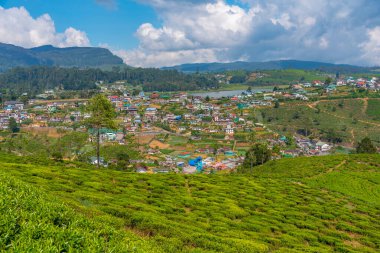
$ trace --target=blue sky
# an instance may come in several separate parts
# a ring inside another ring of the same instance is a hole
[[[99,46],[106,47],[119,56],[128,64],[134,66],[155,67],[197,62],[262,61],[284,59],[292,59],[322,61],[353,64],[367,66],[380,65],[380,1],[375,0],[196,0],[0,0],[0,42],[13,44],[25,47],[32,47],[48,44],[60,47],[75,46]]]
[[[129,49],[138,46],[138,41],[134,34],[139,26],[146,21],[155,24],[160,24],[153,8],[147,5],[142,4],[135,1],[117,1],[116,6],[96,3],[94,0],[0,0],[0,4],[5,8],[24,6],[34,18],[36,18],[46,13],[50,15],[54,21],[57,31],[62,32],[68,27],[73,27],[80,30],[85,31],[93,46],[101,44],[108,44],[118,48]]]

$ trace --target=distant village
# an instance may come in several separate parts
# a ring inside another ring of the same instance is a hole
[[[119,145],[126,145],[126,135],[133,135],[144,155],[141,159],[130,161],[139,173],[160,173],[175,172],[189,174],[200,172],[210,173],[218,171],[232,171],[244,161],[243,149],[247,150],[251,143],[250,137],[266,143],[271,147],[277,147],[277,151],[274,155],[275,160],[286,157],[327,155],[334,148],[333,144],[297,135],[291,136],[283,136],[271,130],[264,124],[256,121],[252,116],[255,109],[276,106],[277,101],[298,100],[306,101],[318,98],[321,92],[327,94],[333,94],[344,91],[339,89],[346,87],[362,89],[374,92],[380,92],[380,80],[376,78],[366,79],[362,78],[356,79],[350,77],[346,79],[339,78],[328,84],[318,80],[308,83],[295,83],[286,88],[276,88],[269,92],[249,89],[233,96],[215,98],[204,95],[194,95],[186,92],[168,93],[153,92],[146,94],[142,91],[137,94],[132,94],[121,81],[112,85],[99,84],[100,92],[105,94],[113,105],[118,116],[119,130],[101,129],[101,140],[103,144],[111,143]],[[89,141],[93,141],[92,130],[84,127],[80,122],[91,116],[84,110],[87,100],[83,99],[59,100],[49,100],[55,96],[55,90],[48,90],[33,99],[3,102],[3,109],[0,114],[0,128],[6,130],[9,126],[9,119],[14,118],[23,128],[37,128],[50,127],[89,132]],[[101,159],[101,165],[108,166],[108,161]],[[88,162],[96,164],[98,160],[91,158]],[[294,142],[293,148],[289,149],[289,142]],[[208,144],[204,139],[211,139]]]

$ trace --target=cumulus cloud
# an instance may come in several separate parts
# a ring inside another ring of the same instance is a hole
[[[182,1],[144,0],[143,2],[151,5],[155,7],[164,21],[164,25],[159,28],[155,28],[152,24],[148,23],[142,24],[137,30],[136,35],[140,42],[139,48],[131,51],[123,51],[123,54],[119,54],[125,61],[128,64],[140,66],[155,66],[172,65],[187,62],[204,62],[223,61],[224,56],[228,48],[244,44],[250,35],[253,18],[256,14],[256,9],[246,10],[236,5],[229,5],[223,1],[206,2],[204,1]]]
[[[175,49],[181,50],[191,48],[195,48],[197,45],[187,38],[185,32],[178,30],[174,28],[165,26],[161,28],[157,29],[153,27],[153,25],[149,23],[145,23],[140,26],[136,34],[140,41],[142,47],[149,50],[177,50]]]
[[[220,59],[216,54],[222,50],[220,49],[201,49],[187,50],[165,51],[145,51],[140,48],[135,50],[130,51],[122,50],[112,51],[117,55],[124,59],[126,63],[132,66],[139,67],[149,67],[168,66],[168,61],[172,65],[177,65],[186,62],[200,63],[207,62],[213,62],[220,61]]]
[[[86,46],[90,45],[89,39],[87,37],[86,33],[75,29],[71,27],[67,28],[63,33],[57,33],[56,31],[54,21],[47,13],[34,19],[24,7],[4,9],[0,5],[0,42],[12,44],[25,47],[32,47],[50,44],[58,47],[77,46]]]
[[[380,66],[380,26],[376,27],[367,31],[368,40],[361,44],[360,46],[363,52],[362,59],[367,62],[371,63],[373,65]]]
[[[283,26],[286,30],[288,30],[293,27],[296,26],[290,21],[290,17],[288,13],[284,13],[286,14],[282,14],[280,18],[271,18],[272,23],[275,25],[279,25]]]
[[[121,55],[128,64],[142,66],[167,66],[180,63],[195,62],[232,61],[243,59],[250,61],[257,61],[281,59],[295,59],[314,60],[365,65],[380,64],[379,37],[380,17],[378,13],[380,9],[380,2],[372,0],[322,0],[314,1],[292,0],[236,0],[234,4],[230,4],[223,0],[139,0],[139,2],[152,6],[156,11],[162,23],[162,27],[156,27],[148,23],[143,24],[136,30],[136,36],[140,42],[139,47],[133,50],[125,51]]]

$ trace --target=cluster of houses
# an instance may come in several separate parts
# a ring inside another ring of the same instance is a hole
[[[365,89],[375,91],[380,91],[380,80],[378,77],[366,78],[356,78],[352,77],[344,78],[339,78],[339,75],[337,75],[337,78],[330,83],[329,84],[325,84],[325,83],[319,80],[315,80],[311,83],[304,83],[294,84],[293,87],[295,89],[301,90],[304,88],[319,87],[323,87],[325,91],[329,93],[332,92],[336,91],[338,87],[344,86],[348,86]]]
[[[157,93],[153,93],[148,97],[141,93],[134,97],[127,94],[120,96],[108,96],[109,100],[114,104],[116,111],[121,112],[119,117],[124,124],[125,129],[129,132],[146,131],[152,131],[155,123],[166,124],[175,132],[180,133],[195,131],[206,133],[218,133],[222,134],[233,135],[234,131],[244,128],[246,121],[244,118],[237,114],[236,110],[257,106],[267,106],[272,105],[270,102],[264,101],[259,102],[254,100],[249,102],[242,102],[242,99],[236,96],[231,98],[224,105],[208,102],[203,98],[199,97],[193,97],[185,93],[174,94],[168,98],[162,96]],[[181,115],[171,110],[173,106],[181,109]]]
[[[312,140],[305,138],[300,138],[296,137],[296,144],[298,148],[297,151],[298,155],[302,154],[307,156],[324,155],[329,154],[330,151],[333,147],[333,145],[328,143],[317,140]]]
[[[278,99],[301,100],[307,100],[318,93],[306,92],[304,88],[322,86],[322,81],[314,81],[313,83],[294,84],[289,90],[276,90],[269,92],[255,92],[248,90],[238,95],[217,99],[211,99],[207,97],[195,96],[182,92],[168,95],[157,92],[153,92],[147,95],[143,92],[128,92],[123,84],[116,84],[101,91],[108,95],[109,101],[113,104],[118,116],[117,121],[121,123],[118,131],[107,129],[102,129],[100,135],[102,143],[113,142],[121,145],[125,144],[125,134],[158,134],[163,132],[183,136],[195,142],[205,136],[217,135],[222,139],[234,141],[237,134],[249,132],[253,129],[265,129],[265,126],[251,119],[249,111],[257,107],[273,107]],[[7,129],[11,117],[21,124],[27,121],[30,126],[38,127],[51,126],[79,127],[86,131],[80,122],[91,116],[83,110],[86,101],[70,101],[38,103],[30,99],[27,111],[23,102],[17,101],[5,101],[0,116],[0,129]],[[244,157],[239,157],[233,150],[222,148],[215,150],[211,148],[198,149],[195,153],[205,155],[202,164],[205,171],[232,170],[242,163]],[[318,155],[327,154],[332,149],[332,145],[322,142],[299,138],[296,141],[297,148],[293,150],[282,149],[281,156]],[[178,157],[168,155],[157,164],[156,173],[165,172],[165,168],[170,171],[179,171],[185,173],[193,173],[197,171],[186,159],[178,159]],[[324,88],[332,90],[337,86],[352,85],[369,89],[379,89],[380,85],[379,79],[373,78],[369,80],[348,78],[347,80],[337,79],[336,83],[330,85]],[[267,139],[270,144],[284,146],[286,139]],[[222,153],[226,158],[218,161],[214,157]],[[156,150],[151,150],[146,154],[155,155]],[[48,90],[43,97],[53,95]],[[120,95],[114,95],[116,89]],[[139,172],[145,172],[141,166]],[[93,130],[89,129],[90,137]],[[89,141],[94,141],[92,136]]]

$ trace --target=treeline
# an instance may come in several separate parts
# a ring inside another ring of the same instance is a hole
[[[186,74],[173,70],[163,70],[151,68],[147,69],[141,68],[115,67],[111,70],[71,68],[45,67],[37,66],[27,68],[19,67],[9,70],[0,75],[0,88],[9,90],[15,94],[21,94],[26,91],[32,96],[45,91],[43,90],[58,88],[66,90],[84,90],[97,89],[96,82],[102,81],[106,83],[112,83],[116,81],[123,80],[133,85],[142,85],[144,91],[178,91],[202,89],[214,88],[218,88],[219,85],[217,81],[212,75],[202,74]]]

